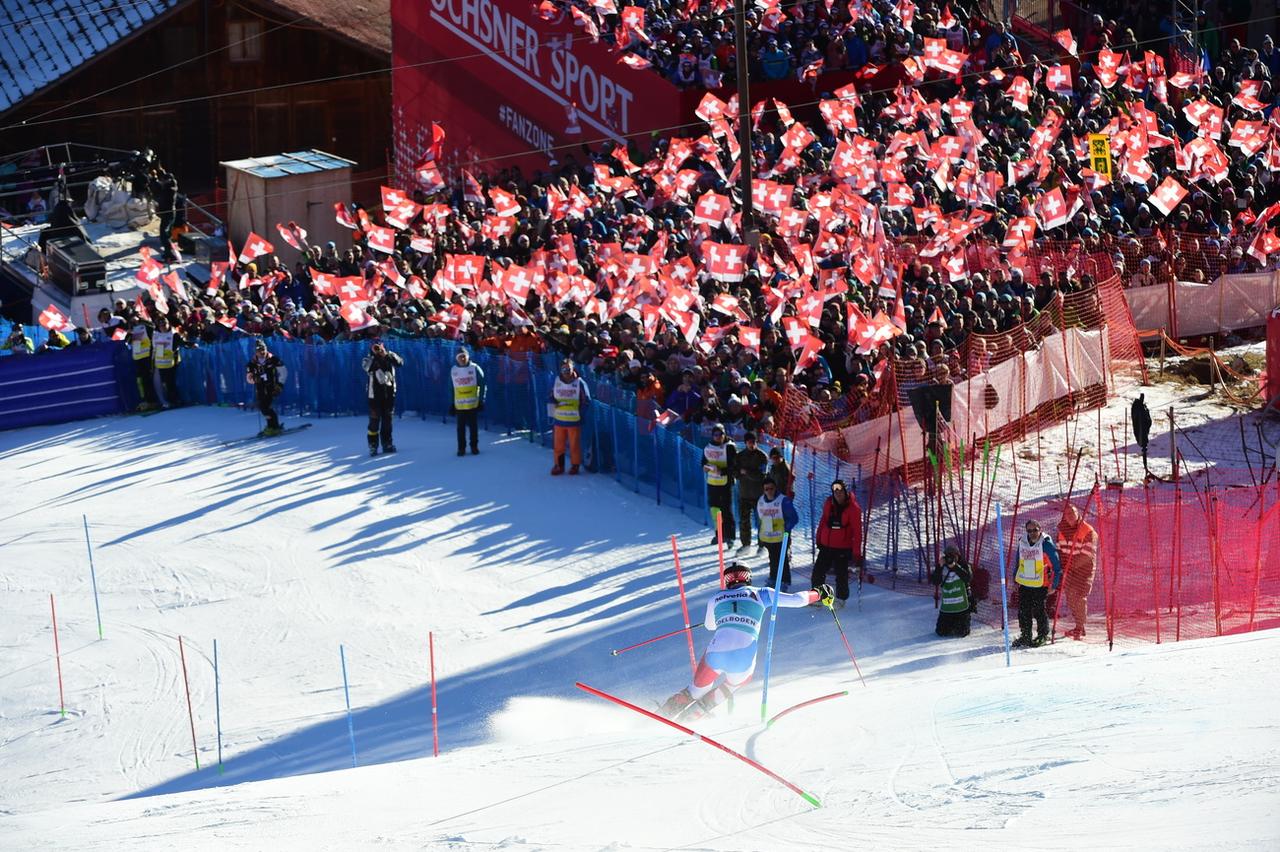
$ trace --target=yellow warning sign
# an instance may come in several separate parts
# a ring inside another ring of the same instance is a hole
[[[1088,134],[1088,150],[1091,169],[1098,174],[1104,176],[1109,180],[1112,176],[1112,161],[1109,136],[1105,134]]]

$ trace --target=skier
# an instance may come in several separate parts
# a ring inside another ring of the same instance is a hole
[[[1029,519],[1026,524],[1026,537],[1018,542],[1018,562],[1014,580],[1019,586],[1019,617],[1020,637],[1012,643],[1014,647],[1040,647],[1047,641],[1049,631],[1046,602],[1050,589],[1056,591],[1061,581],[1061,564],[1058,552],[1052,538],[1042,531],[1039,522]],[[1033,619],[1037,629],[1034,641],[1031,632]]]
[[[816,536],[818,550],[812,573],[812,586],[817,587],[825,582],[828,570],[834,573],[836,585],[836,608],[844,607],[849,595],[849,568],[853,559],[861,553],[862,525],[862,510],[842,480],[836,480],[831,487],[832,494],[824,504]]]
[[[465,455],[467,431],[469,430],[471,454],[478,454],[478,414],[483,409],[486,391],[485,376],[481,366],[471,363],[467,348],[462,348],[455,354],[455,365],[451,371],[451,380],[453,391],[453,400],[450,411],[456,415],[457,425],[457,456]]]
[[[1084,638],[1088,611],[1088,597],[1092,588],[1096,567],[1098,536],[1096,530],[1083,520],[1077,507],[1067,504],[1058,527],[1058,547],[1064,566],[1063,583],[1067,606],[1074,622],[1074,628],[1067,633],[1069,637],[1078,640]]]
[[[259,410],[267,420],[266,426],[258,435],[262,437],[277,435],[283,431],[277,414],[273,407],[274,400],[282,391],[287,369],[276,355],[269,352],[265,340],[258,339],[255,345],[255,352],[246,369],[246,380],[254,386],[256,401]]]
[[[692,684],[669,698],[660,709],[664,716],[696,720],[717,706],[751,679],[755,667],[759,635],[766,612],[774,601],[774,589],[751,586],[750,568],[734,561],[725,571],[726,588],[717,591],[708,602],[703,626],[714,632],[694,673]],[[797,608],[816,603],[831,606],[832,590],[828,584],[815,589],[795,594],[778,594],[778,607]]]
[[[717,511],[721,519],[721,533],[725,542],[731,542],[735,537],[736,528],[732,505],[733,495],[732,480],[736,457],[736,445],[727,440],[725,427],[717,422],[711,429],[711,440],[704,448],[703,470],[707,488],[707,505],[713,517]],[[711,545],[717,545],[720,538],[713,536]]]
[[[756,504],[762,492],[762,487],[769,458],[757,447],[757,434],[751,430],[744,434],[745,449],[736,452],[732,473],[738,489],[737,508],[742,547],[738,550],[738,555],[745,555],[752,543],[752,522]]]
[[[581,434],[582,416],[591,399],[585,383],[578,375],[571,360],[565,359],[561,365],[559,374],[553,384],[550,397],[551,415],[554,424],[553,447],[555,462],[550,475],[560,475],[564,473],[564,458],[567,444],[571,462],[570,475],[578,475],[582,461]]]
[[[403,365],[403,359],[397,354],[388,350],[380,340],[373,344],[370,352],[362,360],[362,367],[368,375],[367,393],[369,404],[369,419],[367,435],[371,457],[377,455],[379,436],[384,454],[397,452],[392,437],[392,414],[394,410],[396,391],[396,368]]]
[[[789,592],[791,580],[790,541],[788,537],[786,554],[782,551],[783,536],[793,530],[799,519],[791,498],[780,492],[776,483],[768,478],[763,485],[763,493],[757,504],[756,510],[760,525],[759,539],[767,551],[769,562],[769,587],[775,587],[780,563],[782,567],[782,591]]]
[[[964,637],[969,634],[971,625],[970,586],[972,572],[956,545],[946,545],[942,561],[931,574],[930,583],[940,587],[941,601],[934,633],[941,637]]]

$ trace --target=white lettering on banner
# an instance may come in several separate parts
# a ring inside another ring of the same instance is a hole
[[[535,148],[549,155],[551,151],[556,145],[556,140],[553,134],[538,125],[509,106],[500,105],[498,109],[499,122],[504,126],[513,131],[519,138]]]
[[[545,45],[541,44],[539,33],[489,0],[431,0],[431,18],[459,38],[471,45],[563,107],[575,102],[585,122],[617,141],[622,141],[619,134],[629,133],[629,112],[634,93],[584,62],[568,49],[571,37],[548,39]],[[548,50],[550,71],[545,77],[538,52],[544,47]]]

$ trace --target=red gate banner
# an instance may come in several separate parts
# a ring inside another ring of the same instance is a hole
[[[445,162],[464,166],[482,159],[484,167],[498,169],[515,165],[536,169],[566,157],[566,146],[609,139],[620,141],[630,135],[679,124],[683,98],[674,86],[653,72],[624,66],[604,43],[593,43],[562,14],[550,22],[537,18],[527,0],[392,0],[393,88],[397,176],[407,184],[411,168],[429,145],[432,120],[446,128]]]

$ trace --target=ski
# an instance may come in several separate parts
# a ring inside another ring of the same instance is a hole
[[[314,424],[308,423],[297,426],[286,428],[275,435],[268,435],[260,434],[243,438],[236,439],[229,441],[223,442],[222,446],[227,447],[243,444],[258,440],[262,440],[294,433],[309,428]]]

